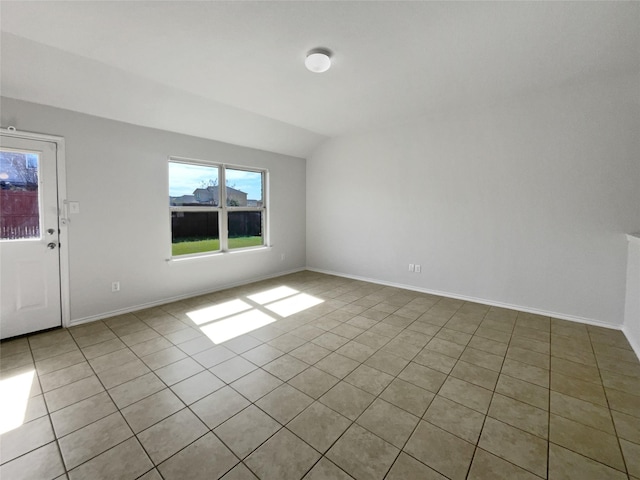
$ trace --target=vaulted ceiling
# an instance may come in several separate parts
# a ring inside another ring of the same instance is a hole
[[[604,76],[640,71],[640,2],[524,2],[248,1],[176,1],[30,2],[0,1],[2,95],[148,126],[304,157],[328,137],[366,130],[462,107],[482,107],[529,92]],[[302,64],[307,51],[320,46],[334,51],[332,68],[324,74],[309,73]]]

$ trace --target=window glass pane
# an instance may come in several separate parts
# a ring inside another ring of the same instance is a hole
[[[228,213],[228,228],[229,236],[228,241],[229,249],[240,248],[255,246],[259,246],[264,244],[262,233],[262,211],[234,211]]]
[[[227,206],[233,206],[263,207],[263,202],[262,179],[263,173],[229,168],[225,170],[227,189]]]
[[[218,178],[218,167],[173,162],[169,162],[169,201],[171,206],[219,206]]]
[[[39,155],[32,153],[5,151],[0,151],[0,240],[7,240],[40,238],[38,177],[39,169]]]
[[[172,255],[175,256],[216,251],[220,249],[219,238],[218,211],[208,211],[206,212],[172,212],[171,216],[172,230]]]

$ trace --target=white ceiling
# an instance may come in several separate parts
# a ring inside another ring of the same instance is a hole
[[[129,122],[304,157],[328,137],[379,127],[454,108],[485,105],[532,91],[602,76],[640,71],[640,2],[468,2],[304,1],[218,2],[157,1],[15,2],[2,0],[0,7],[2,38],[2,95]],[[323,46],[334,51],[334,65],[325,75],[307,72],[302,64],[307,50]]]

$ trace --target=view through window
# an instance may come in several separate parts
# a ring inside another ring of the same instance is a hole
[[[266,209],[264,198],[266,171],[241,167],[230,167],[219,164],[170,159],[169,164],[169,199],[171,222],[172,256],[196,255],[221,251],[262,246],[265,244]]]
[[[1,150],[0,155],[0,240],[15,240],[40,239],[39,192],[39,181],[38,177],[39,155],[35,153],[30,153],[7,150]]]

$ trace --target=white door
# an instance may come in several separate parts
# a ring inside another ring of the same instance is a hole
[[[56,150],[56,144],[51,142],[0,135],[0,338],[6,338],[62,325],[60,278],[60,268]]]

